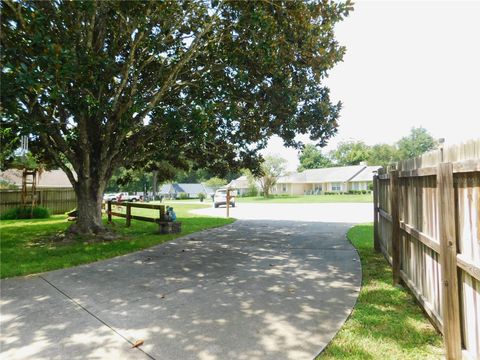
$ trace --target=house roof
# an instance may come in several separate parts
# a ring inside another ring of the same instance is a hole
[[[170,193],[171,185],[172,184],[166,184],[162,185],[159,191],[160,194],[168,194]]]
[[[243,175],[238,178],[231,181],[228,185],[230,187],[232,187],[238,189],[248,188],[249,186],[248,180],[247,176]]]
[[[165,184],[161,186],[160,192],[161,194],[178,193],[185,192],[183,193],[191,194],[206,193],[206,189],[205,188],[202,184],[198,183],[174,183],[170,184]]]
[[[349,181],[373,181],[374,171],[378,171],[379,168],[381,168],[381,166],[367,166],[358,174],[352,179]]]
[[[180,192],[183,192],[191,194],[205,193],[206,191],[204,187],[201,183],[179,183],[181,184],[176,184],[174,185],[178,185],[179,189],[181,189]]]
[[[355,166],[333,167],[329,168],[313,169],[309,169],[299,173],[293,173],[285,177],[279,179],[277,183],[312,183],[335,182],[345,182],[349,181],[362,171],[367,166],[361,165],[353,165]]]
[[[37,187],[46,188],[73,188],[66,174],[61,170],[52,170],[50,171],[43,171],[41,174],[37,175]],[[16,185],[20,187],[22,186],[22,171],[17,169],[8,169],[8,170],[0,172],[0,179]]]

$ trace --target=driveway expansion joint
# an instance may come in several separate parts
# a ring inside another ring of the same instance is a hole
[[[102,324],[107,327],[113,332],[127,342],[133,347],[134,343],[124,336],[114,328],[107,323],[96,315],[67,294],[56,286],[51,282],[46,279],[41,275],[39,276],[42,280],[52,287],[59,293],[65,297],[76,306],[98,321]],[[132,348],[138,350],[143,353],[152,360],[157,360],[153,356],[149,354],[139,347]]]

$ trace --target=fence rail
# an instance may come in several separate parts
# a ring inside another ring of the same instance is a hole
[[[402,282],[409,288],[444,338],[447,359],[480,359],[480,140],[431,152],[421,157],[400,162],[387,169],[380,169],[378,175],[374,176],[374,235],[375,249],[382,252],[392,266],[394,283]]]
[[[108,218],[108,222],[112,222],[112,216],[122,217],[126,219],[126,225],[128,228],[131,224],[131,220],[138,220],[150,222],[158,222],[164,219],[165,213],[165,205],[151,204],[138,203],[126,202],[120,202],[108,201],[106,205],[107,205],[106,213]],[[158,210],[158,218],[147,217],[138,215],[132,215],[131,210],[133,208],[138,208],[147,209]],[[126,213],[116,211],[112,211],[112,206],[121,207],[126,207]]]
[[[48,208],[52,214],[61,214],[73,209],[76,208],[77,204],[76,196],[74,190],[70,188],[39,188],[35,191],[36,203],[37,205]],[[21,190],[0,190],[0,214],[11,208],[22,206],[22,194]]]

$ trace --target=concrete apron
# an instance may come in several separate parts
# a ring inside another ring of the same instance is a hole
[[[196,359],[200,360],[241,359],[312,359],[326,346],[343,324],[355,304],[361,284],[361,267],[357,253],[344,236],[351,224],[291,221],[241,220],[231,225],[194,234],[145,250],[108,260],[34,276],[1,281],[1,357],[7,359]],[[141,338],[145,343],[138,348],[131,348],[132,343]]]

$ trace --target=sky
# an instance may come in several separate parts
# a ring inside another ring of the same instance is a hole
[[[334,148],[341,141],[360,140],[370,145],[378,143],[393,143],[409,133],[412,127],[424,127],[436,138],[445,138],[445,145],[460,143],[480,136],[480,1],[356,1],[353,12],[335,28],[337,40],[348,49],[344,59],[331,71],[326,82],[331,91],[331,100],[343,102],[338,133],[322,151],[326,152]],[[280,155],[288,161],[288,170],[295,170],[298,165],[297,150],[286,149],[279,138],[272,138],[263,153]]]

